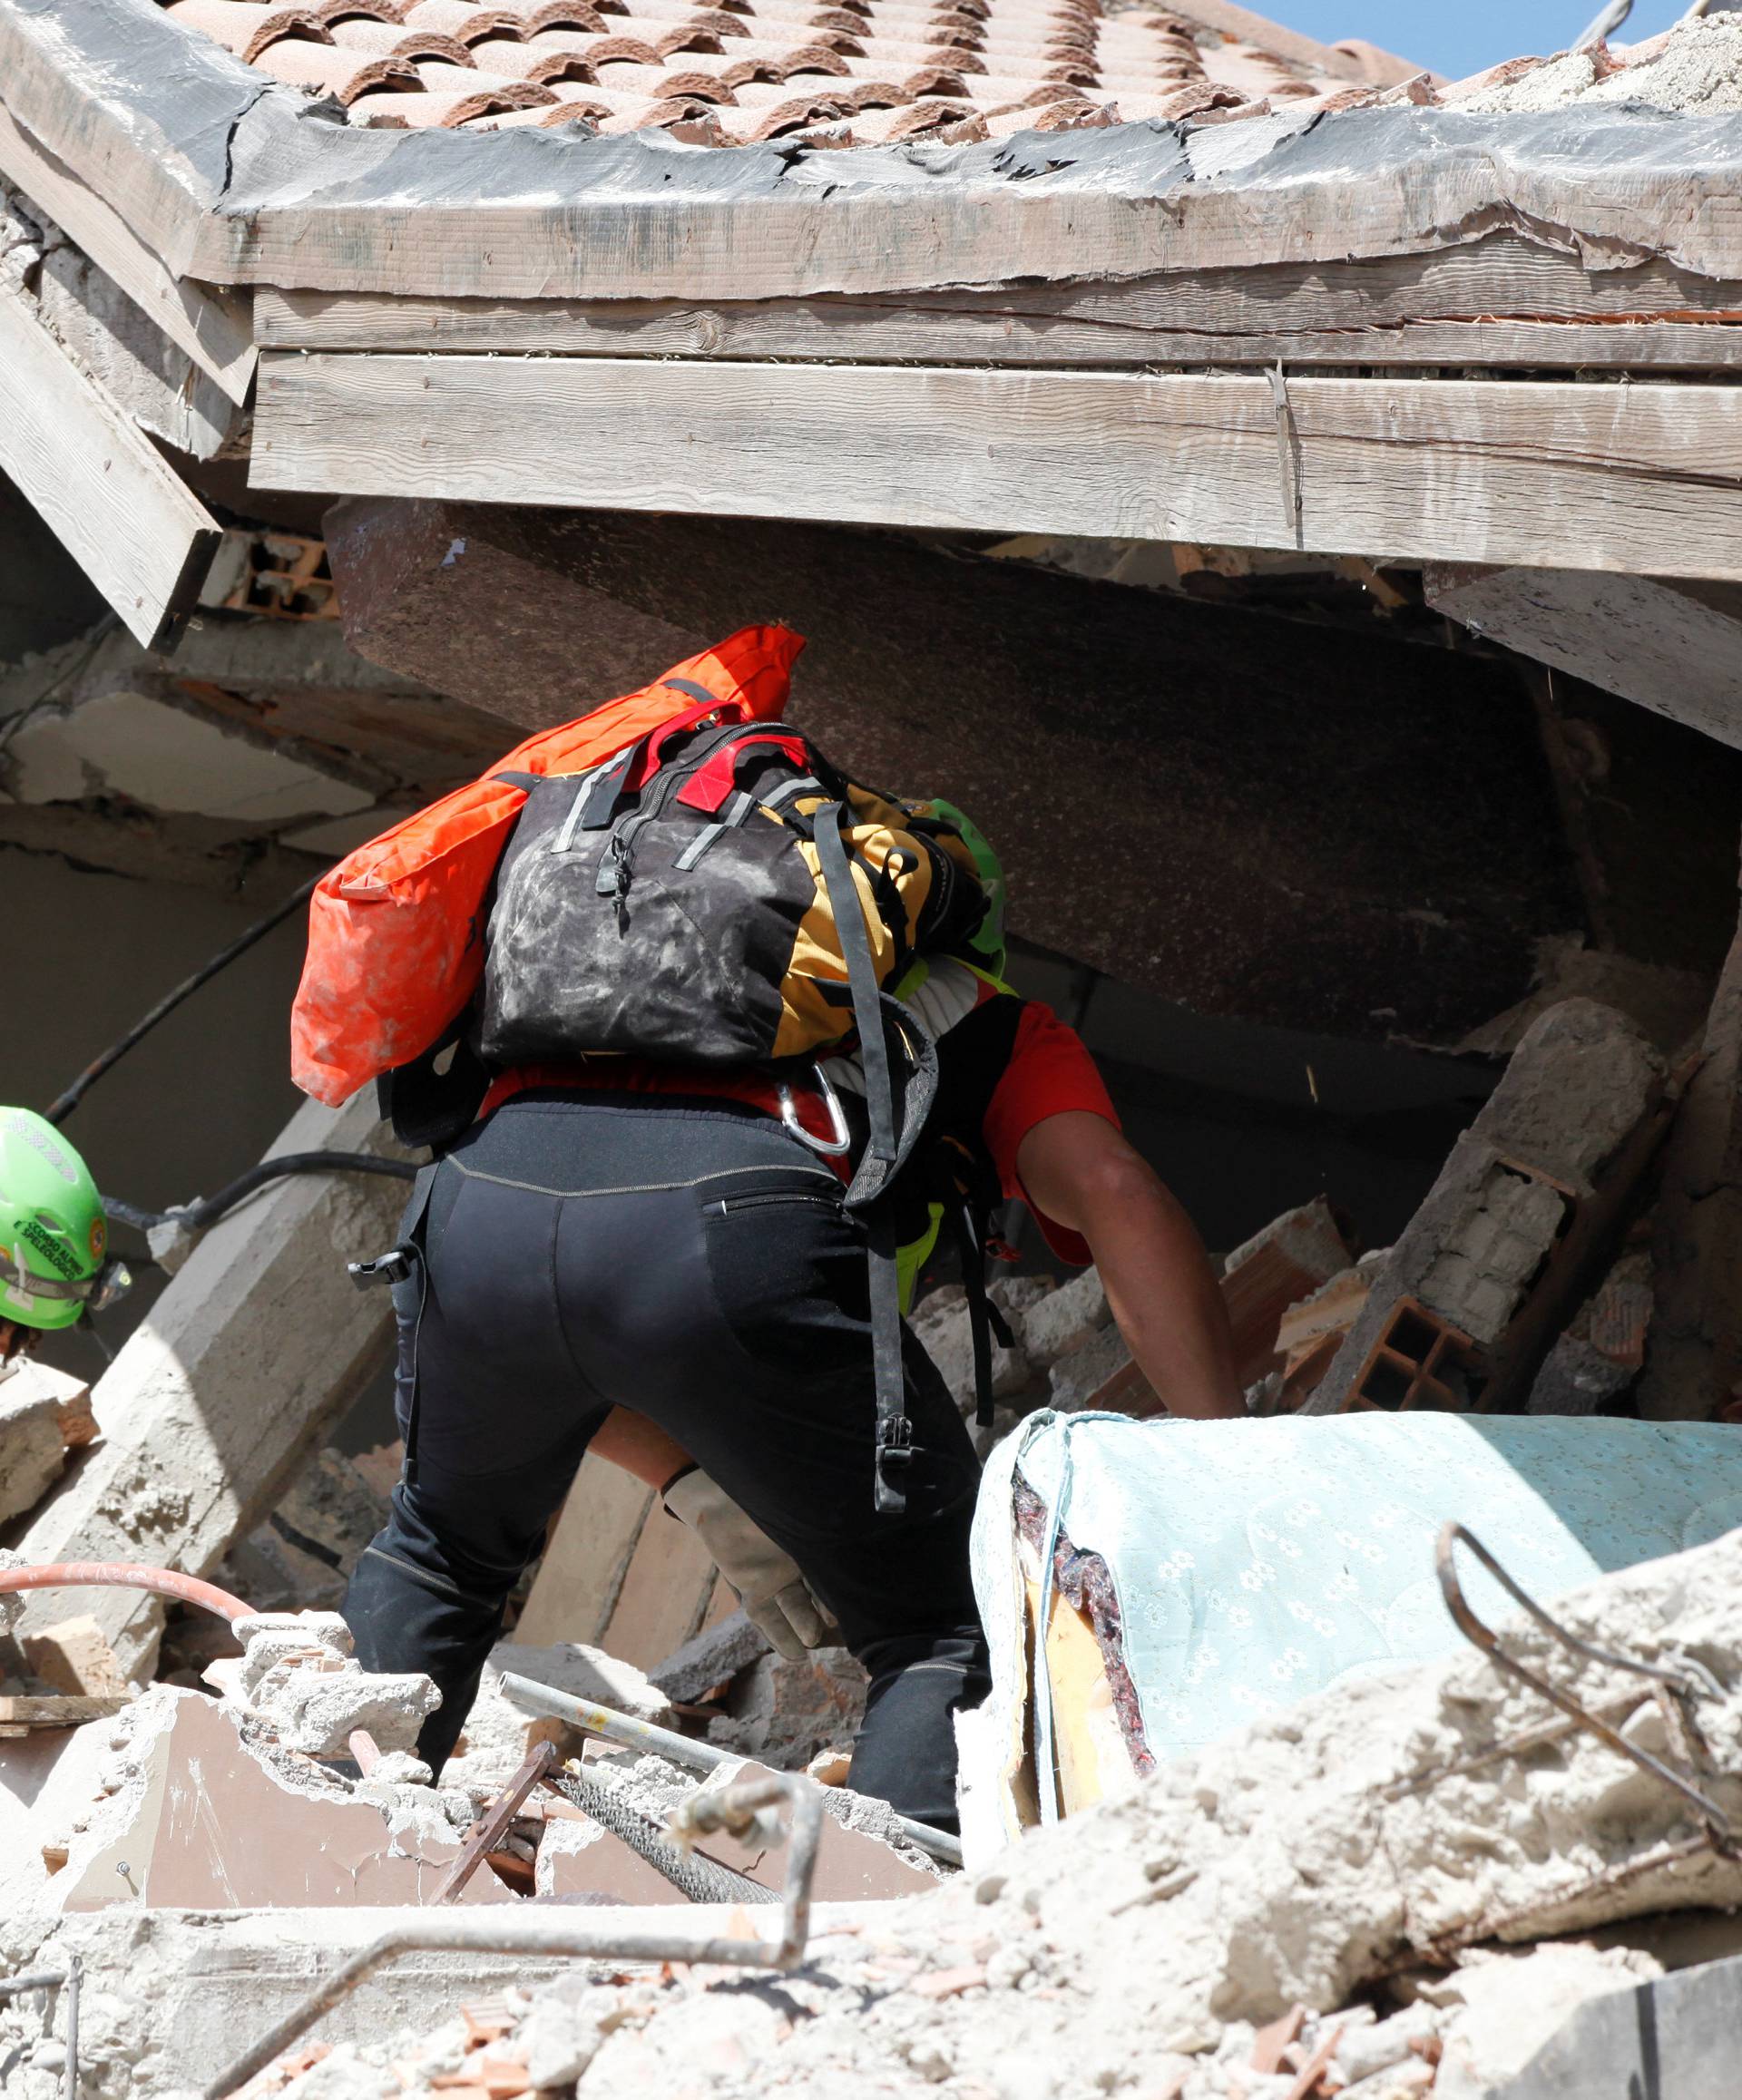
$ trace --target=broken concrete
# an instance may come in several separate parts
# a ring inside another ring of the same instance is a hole
[[[1309,2095],[1302,2065],[1336,2062],[1360,2100],[1399,2100],[1429,2088],[1440,2056],[1479,2079],[1506,2058],[1485,2009],[1506,1998],[1505,2025],[1626,2007],[1652,1964],[1633,1954],[1558,1948],[1484,1964],[1474,1942],[1525,1942],[1667,1909],[1742,1900],[1742,1867],[1698,1848],[1680,1799],[1584,1732],[1556,1729],[1547,1704],[1471,1654],[1449,1665],[1343,1686],[1158,1775],[1130,1797],[1023,1843],[929,1898],[817,1925],[805,1968],[766,1987],[701,1972],[606,1984],[578,1977],[535,1997],[533,2020],[491,2045],[516,2056],[536,2040],[542,2076],[573,2078],[581,2100],[634,2085],[738,2098],[778,2087],[812,2097],[861,2091],[908,2095],[938,2084],[1004,2100],[1079,2100],[1124,2091],[1214,2100]],[[1607,1577],[1559,1602],[1574,1630],[1647,1659],[1698,1658],[1727,1686],[1742,1679],[1732,1599],[1742,1575],[1742,1536]],[[1657,1703],[1631,1679],[1569,1660],[1527,1621],[1505,1630],[1507,1648],[1604,1710],[1635,1708],[1628,1733],[1648,1742]],[[1728,1814],[1741,1810],[1742,1700],[1728,1690],[1697,1704],[1709,1783]],[[371,2064],[406,2056],[399,2041],[362,2049]],[[1480,2084],[1448,2087],[1465,2100],[1501,2100]],[[1591,2087],[1561,2086],[1540,2100],[1586,2100]]]
[[[1594,1994],[1566,2013],[1562,2024],[1529,2061],[1499,2086],[1480,2094],[1480,2100],[1593,2100],[1599,2095],[1672,2100],[1729,2100],[1735,2089],[1735,2037],[1742,2008],[1742,1960],[1731,1958],[1645,1980],[1627,1979],[1630,1987]]]
[[[1551,1009],[1529,1030],[1495,1091],[1457,1143],[1427,1198],[1372,1281],[1368,1296],[1305,1412],[1332,1412],[1347,1404],[1406,1304],[1413,1301],[1489,1353],[1494,1372],[1483,1403],[1492,1406],[1515,1391],[1521,1399],[1561,1323],[1590,1287],[1589,1263],[1621,1228],[1619,1207],[1650,1158],[1657,1131],[1652,1119],[1664,1089],[1664,1061],[1630,1021],[1592,1001],[1574,999]]]
[[[0,1524],[31,1510],[62,1474],[67,1448],[61,1425],[66,1387],[77,1387],[77,1382],[25,1358],[0,1368]]]
[[[533,1647],[504,1642],[498,1645],[484,1666],[478,1694],[455,1752],[444,1772],[444,1783],[489,1792],[505,1784],[539,1742],[553,1742],[563,1757],[580,1754],[585,1737],[558,1719],[530,1714],[504,1696],[500,1687],[504,1671],[521,1675],[575,1697],[663,1726],[671,1724],[668,1695],[641,1671],[598,1648],[576,1642]]]
[[[1528,1410],[1532,1413],[1585,1414],[1613,1408],[1629,1390],[1643,1366],[1653,1305],[1654,1265],[1649,1246],[1638,1245],[1625,1252],[1551,1348],[1532,1388]]]
[[[24,1640],[24,1660],[30,1673],[52,1690],[73,1695],[110,1697],[127,1696],[129,1687],[95,1618],[87,1614],[63,1619]]]
[[[819,1751],[852,1743],[864,1716],[866,1680],[864,1670],[845,1647],[821,1647],[794,1660],[766,1653],[735,1681],[726,1699],[726,1717],[709,1724],[710,1741],[783,1769],[802,1770]]]
[[[767,1638],[741,1609],[701,1631],[649,1675],[649,1682],[674,1704],[693,1703],[730,1680],[770,1650]]]
[[[330,1774],[201,1694],[156,1686],[113,1724],[114,1749],[98,1783],[113,1790],[75,1817],[66,1835],[69,1861],[48,1882],[43,1900],[67,1913],[135,1904],[150,1910],[236,1910],[428,1902],[460,1852],[462,1836],[429,1787],[398,1787],[391,1802],[357,1795],[350,1784]],[[513,1900],[500,1882],[485,1872],[469,1880],[460,1900],[468,1903]]]
[[[76,1954],[87,1978],[81,2003],[80,2049],[85,2093],[113,2100],[200,2093],[240,2046],[299,2003],[315,1976],[418,1913],[405,1907],[220,1911],[113,1910],[69,1916],[54,1923],[46,1939],[40,1924],[0,1926],[7,1966],[61,1967]],[[426,2030],[435,2007],[482,2002],[506,1990],[554,1979],[570,1965],[542,1957],[414,1953],[391,1965],[366,1989],[338,2007],[321,2030],[328,2043],[377,2043],[397,2029]],[[7,2100],[63,2100],[59,2071],[15,2063],[8,2076]],[[11,2047],[34,2045],[43,2029],[42,2013],[0,2004],[0,2061],[12,2062]]]

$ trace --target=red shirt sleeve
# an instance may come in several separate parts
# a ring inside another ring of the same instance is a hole
[[[1044,1004],[1026,1002],[1009,1061],[993,1092],[983,1123],[983,1134],[1005,1197],[1023,1199],[1036,1220],[1052,1252],[1065,1262],[1081,1266],[1089,1265],[1092,1255],[1081,1236],[1052,1221],[1035,1205],[1021,1183],[1016,1163],[1019,1146],[1030,1130],[1054,1115],[1077,1109],[1096,1114],[1121,1128],[1120,1120],[1094,1060],[1081,1038]]]

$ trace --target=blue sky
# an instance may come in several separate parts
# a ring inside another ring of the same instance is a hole
[[[1256,0],[1245,1],[1258,12],[1328,43],[1355,36],[1366,39],[1452,78],[1466,75],[1506,57],[1565,49],[1598,13],[1603,0]],[[1687,0],[1638,0],[1619,40],[1638,41],[1670,25],[1686,9]]]

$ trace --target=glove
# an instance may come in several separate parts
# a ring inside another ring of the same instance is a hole
[[[670,1483],[661,1495],[664,1509],[695,1532],[753,1623],[783,1657],[798,1661],[807,1650],[837,1641],[838,1630],[809,1588],[800,1570],[705,1473],[692,1468]]]

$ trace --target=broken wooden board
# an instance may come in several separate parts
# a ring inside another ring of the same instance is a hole
[[[1618,694],[1737,748],[1742,748],[1742,601],[1727,610],[1658,576],[1597,574],[1579,569],[1461,567],[1434,564],[1423,579],[1428,603],[1472,631],[1597,687]]]
[[[92,190],[0,107],[0,173],[52,219],[190,358],[240,406],[245,405],[257,363],[246,295],[213,293],[176,277],[132,230],[115,206]]]
[[[132,0],[0,0],[0,78],[11,112],[94,191],[117,200],[135,232],[178,272],[209,282],[492,297],[746,298],[1152,273],[1162,261],[1181,269],[1319,263],[1444,249],[1482,226],[1543,227],[1569,254],[1662,257],[1716,279],[1742,278],[1742,243],[1733,211],[1739,151],[1723,123],[1614,102],[1499,117],[1407,103],[1334,112],[1287,106],[1203,126],[1135,123],[1026,135],[961,148],[833,152],[784,140],[710,154],[654,132],[574,141],[530,128],[465,139],[308,122],[305,98],[246,69],[216,45]]]
[[[273,353],[261,357],[251,478],[255,486],[631,510],[817,519],[888,525],[1185,541],[1742,579],[1742,394],[1727,386],[1306,378],[1273,383],[1258,377],[556,357]]]
[[[259,288],[254,304],[255,332],[261,348],[815,359],[1127,367],[1158,364],[1527,365],[1534,368],[1726,369],[1742,358],[1742,289],[1649,259],[1626,269],[1589,272],[1576,257],[1501,233],[1440,255],[1163,272],[1127,279],[777,299],[469,298]]]
[[[560,1512],[551,1526],[539,1568],[511,1638],[516,1645],[542,1646],[570,1641],[602,1646],[627,1572],[653,1501],[651,1489],[595,1453],[584,1459]]]
[[[21,1734],[30,1731],[69,1728],[112,1716],[132,1703],[132,1693],[113,1695],[76,1695],[65,1694],[0,1695],[0,1734]]]
[[[121,409],[49,335],[26,294],[0,289],[0,468],[10,475],[142,646],[170,648],[192,604],[221,533],[217,523]]]

